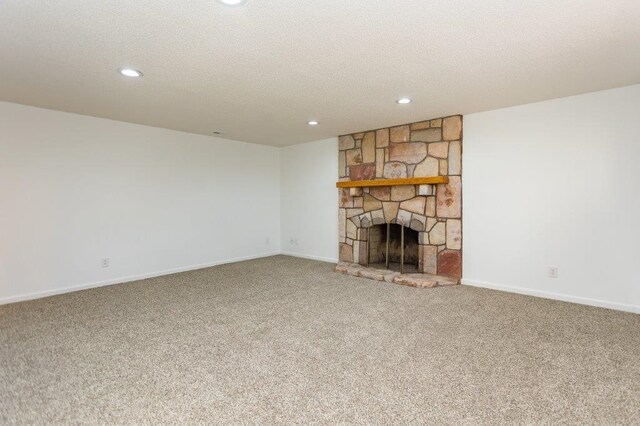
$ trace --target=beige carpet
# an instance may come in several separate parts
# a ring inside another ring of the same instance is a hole
[[[335,274],[331,264],[277,256],[0,307],[0,423],[237,423],[406,423],[469,424],[522,423],[637,424],[640,418],[640,315],[619,312],[462,286],[432,289],[417,289]]]

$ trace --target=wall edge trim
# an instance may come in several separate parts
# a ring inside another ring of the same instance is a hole
[[[337,263],[339,262],[337,258],[330,258],[312,255],[309,255],[298,253],[283,251],[281,251],[280,254],[288,256],[306,259],[320,261],[330,263]]]
[[[98,281],[55,289],[4,297],[0,298],[0,305],[32,300],[58,295],[89,289],[112,285],[125,283],[184,272],[206,268],[221,265],[272,256],[281,254],[280,250],[271,252],[222,260],[187,266],[146,273],[127,276],[106,280]]]
[[[640,306],[607,301],[558,293],[549,292],[520,287],[462,278],[461,284],[471,286],[525,295],[548,299],[561,301],[610,309],[633,313],[640,314]]]

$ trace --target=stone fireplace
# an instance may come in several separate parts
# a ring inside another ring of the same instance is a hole
[[[450,277],[457,283],[462,273],[462,201],[461,197],[462,155],[462,117],[457,115],[398,126],[340,136],[339,141],[339,186],[350,185],[339,189],[339,257],[342,265],[359,265],[382,269],[398,270],[402,258],[406,272]],[[430,184],[413,184],[422,181],[435,182]],[[404,245],[400,244],[404,233]]]

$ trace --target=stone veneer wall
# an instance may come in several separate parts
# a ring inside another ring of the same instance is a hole
[[[339,210],[339,257],[342,262],[365,263],[367,227],[375,224],[400,223],[419,232],[419,270],[425,273],[443,275],[460,279],[462,272],[462,215],[461,194],[462,116],[457,115],[388,128],[342,136],[339,139],[339,180],[343,181],[448,175],[450,184],[340,189]]]

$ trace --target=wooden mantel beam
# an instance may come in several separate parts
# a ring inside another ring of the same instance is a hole
[[[366,180],[356,181],[342,181],[336,182],[336,187],[339,188],[368,187],[391,186],[411,185],[434,184],[445,184],[449,182],[448,176],[436,176],[434,177],[417,177],[409,178],[387,179]]]

